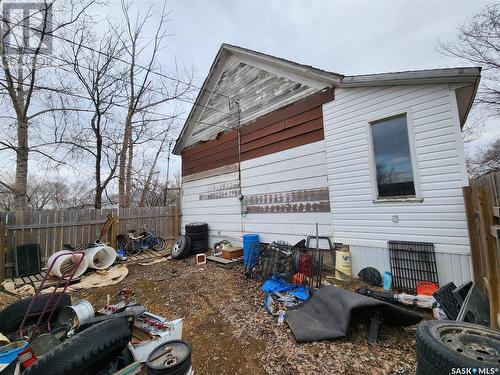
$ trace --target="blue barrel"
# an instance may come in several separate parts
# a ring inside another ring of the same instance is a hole
[[[256,265],[257,259],[259,252],[259,234],[244,234],[243,237],[244,259],[244,267],[253,267]]]

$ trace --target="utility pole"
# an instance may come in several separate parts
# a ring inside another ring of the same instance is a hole
[[[171,153],[171,149],[172,141],[170,141],[168,147],[167,164],[166,177],[166,181],[164,193],[164,206],[167,206],[167,201],[169,204],[168,195],[168,191],[169,177],[170,161]]]

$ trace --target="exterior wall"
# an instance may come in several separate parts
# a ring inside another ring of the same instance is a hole
[[[243,201],[239,200],[238,164],[235,164],[188,176],[183,176],[182,189],[182,226],[190,222],[207,222],[209,226],[210,244],[226,239],[232,243],[241,245],[243,233],[260,233],[262,243],[283,240],[293,244],[315,233],[315,223],[319,223],[319,233],[323,236],[332,236],[332,219],[329,200],[324,147],[323,140],[241,162],[241,174]]]
[[[195,222],[207,222],[209,225],[209,238],[211,245],[223,239],[226,239],[233,243],[237,244],[241,242],[241,209],[240,202],[238,198],[239,191],[238,170],[237,164],[209,171],[212,173],[194,175],[187,177],[183,177],[181,190],[182,194],[181,210],[182,208],[181,232],[184,233],[184,228],[185,224]]]
[[[277,240],[283,240],[293,244],[315,233],[315,223],[319,223],[319,233],[323,236],[332,236],[332,219],[329,200],[324,147],[323,140],[305,145],[267,155],[242,162],[241,166],[243,202],[243,225],[243,231],[247,233],[259,233],[262,242],[271,242]]]
[[[452,280],[459,282],[470,279],[470,262],[467,226],[461,186],[468,185],[455,96],[447,84],[352,88],[336,90],[335,101],[323,105],[326,155],[335,240],[349,244],[353,250],[354,275],[362,267],[375,265],[381,272],[388,269],[387,240],[397,240],[433,242],[437,253],[440,282]],[[405,112],[408,117],[410,147],[414,147],[414,166],[416,174],[416,190],[420,191],[421,202],[374,202],[374,187],[376,183],[371,167],[369,122]]]

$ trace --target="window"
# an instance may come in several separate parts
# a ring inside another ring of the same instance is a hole
[[[415,197],[415,186],[408,134],[407,118],[406,114],[377,121],[370,122],[373,144],[374,161],[377,185],[378,198],[399,197]]]

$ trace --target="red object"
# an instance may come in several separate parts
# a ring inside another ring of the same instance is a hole
[[[416,287],[417,295],[419,295],[432,296],[433,292],[434,292],[439,289],[439,287],[436,283],[428,281],[417,281],[416,283]]]
[[[48,332],[51,332],[51,320],[54,313],[55,313],[64,293],[69,285],[85,256],[84,251],[75,251],[62,253],[55,257],[51,264],[49,264],[44,277],[33,296],[18,330],[18,335],[23,338],[24,334],[24,330],[27,320],[31,317],[39,317],[34,327],[34,331],[42,325],[46,323]],[[53,290],[46,302],[46,303],[41,313],[33,313],[32,310],[33,305],[40,296],[47,282],[50,278],[51,271],[54,265],[59,258],[68,254],[69,252],[72,257],[72,266],[65,270],[57,280],[57,283],[53,286]]]
[[[299,261],[299,273],[304,275],[307,276],[311,276],[312,274],[312,255],[310,254],[300,254]]]
[[[300,273],[296,273],[293,277],[292,282],[294,285],[301,285],[305,283],[306,279],[305,275]]]
[[[17,357],[19,362],[21,363],[24,369],[25,369],[37,362],[37,358],[33,351],[31,347],[27,347],[27,348],[20,353],[19,353]]]

